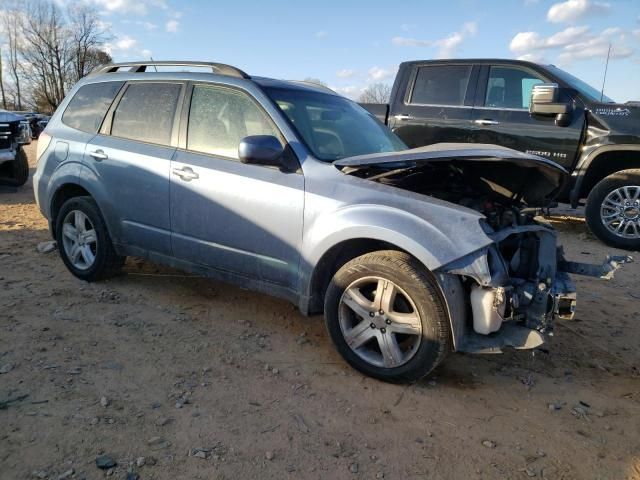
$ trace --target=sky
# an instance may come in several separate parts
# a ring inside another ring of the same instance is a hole
[[[113,37],[107,46],[115,61],[140,59],[213,61],[232,64],[252,75],[289,79],[318,78],[343,95],[356,98],[367,85],[377,82],[392,83],[399,64],[408,60],[442,58],[519,58],[557,65],[599,89],[602,85],[606,55],[611,44],[611,56],[604,93],[617,101],[640,100],[640,0],[499,0],[396,1],[360,0],[289,1],[213,0],[84,0],[95,5]]]

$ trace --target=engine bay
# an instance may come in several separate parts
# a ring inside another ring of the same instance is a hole
[[[371,171],[360,172],[364,177],[377,182],[417,193],[431,196],[475,210],[486,216],[488,224],[494,229],[498,229],[510,226],[530,224],[533,219],[539,212],[540,208],[530,208],[523,204],[523,198],[517,193],[513,193],[488,179],[471,172],[466,169],[461,169],[449,163],[436,163],[415,168],[394,170],[375,173]]]
[[[332,164],[344,173],[391,187],[431,197],[482,213],[481,226],[492,243],[446,264],[436,273],[443,289],[453,300],[450,312],[455,350],[477,353],[499,353],[505,347],[528,349],[539,347],[553,332],[554,318],[573,319],[577,294],[569,273],[605,278],[611,278],[615,270],[624,263],[632,261],[632,257],[610,257],[601,265],[566,261],[555,229],[539,216],[565,186],[568,175],[563,168],[549,160],[495,145],[463,144],[436,144],[405,151],[366,155],[336,161]]]
[[[575,289],[568,276],[556,268],[562,256],[554,229],[535,218],[543,211],[540,207],[529,206],[518,191],[514,192],[481,175],[476,169],[461,168],[454,162],[437,162],[410,168],[377,168],[355,169],[348,173],[389,186],[433,197],[478,211],[485,216],[484,228],[487,234],[494,239],[495,243],[477,254],[476,258],[469,258],[450,267],[449,271],[460,275],[468,300],[467,310],[470,314],[467,320],[469,333],[490,338],[498,336],[503,324],[534,331],[540,334],[550,334],[553,329],[553,319],[562,307],[565,317],[572,316],[575,303]],[[537,345],[543,342],[541,337],[532,343]]]

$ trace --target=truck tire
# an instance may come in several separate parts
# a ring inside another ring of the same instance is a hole
[[[328,332],[337,350],[350,365],[365,374],[387,382],[413,382],[427,375],[442,362],[451,350],[451,335],[450,324],[441,292],[433,276],[414,258],[403,252],[389,250],[366,254],[352,260],[339,269],[331,281],[325,296],[325,321]]]
[[[592,189],[587,199],[586,212],[586,220],[591,231],[604,243],[613,247],[631,250],[640,250],[640,169],[630,169],[613,173],[602,180]]]
[[[71,198],[63,204],[56,218],[56,239],[61,258],[70,272],[76,277],[89,282],[106,279],[114,276],[118,273],[127,258],[116,254],[104,220],[94,200],[88,196]]]
[[[24,185],[27,181],[29,177],[29,168],[28,157],[22,148],[19,148],[16,153],[16,159],[10,162],[9,161],[6,167],[8,175],[2,177],[2,183],[7,185],[16,187]]]

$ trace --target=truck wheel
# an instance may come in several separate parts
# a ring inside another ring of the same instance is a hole
[[[75,197],[66,201],[62,206],[56,218],[56,238],[60,255],[65,265],[74,276],[89,282],[108,278],[117,274],[124,263],[126,257],[118,256],[114,249],[103,218],[94,200],[90,197]]]
[[[388,382],[412,382],[424,377],[442,362],[451,349],[450,325],[443,298],[435,279],[419,262],[406,253],[395,251],[379,251],[355,258],[343,266],[332,279],[325,297],[325,318],[327,329],[337,350],[350,365],[365,374]]]
[[[608,245],[619,248],[634,250],[640,249],[640,169],[630,169],[614,173],[600,181],[591,191],[587,199],[586,214],[586,219],[590,229],[598,238]]]
[[[16,158],[8,164],[8,176],[3,178],[3,183],[12,186],[21,186],[25,184],[29,177],[29,170],[28,157],[22,148],[19,148],[16,153]]]

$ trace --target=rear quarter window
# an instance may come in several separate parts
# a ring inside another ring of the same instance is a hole
[[[79,89],[69,103],[62,117],[62,122],[68,126],[89,133],[97,133],[101,125],[105,115],[114,99],[124,82],[105,82],[85,85]]]

